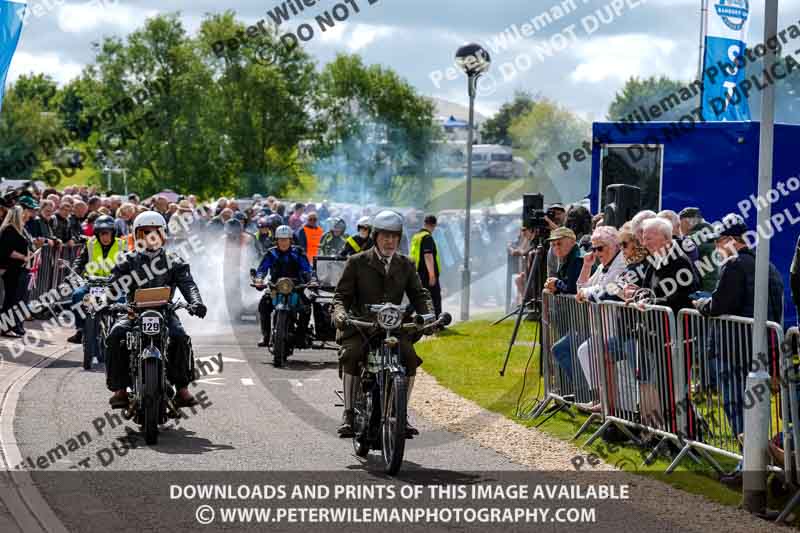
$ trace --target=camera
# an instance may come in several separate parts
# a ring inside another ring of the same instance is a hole
[[[579,245],[580,249],[589,254],[592,250],[591,235],[584,235],[580,240]]]
[[[549,226],[545,218],[546,217],[553,219],[555,213],[553,209],[544,210],[544,206],[543,195],[539,194],[523,194],[523,225],[533,230],[540,230],[540,232],[545,232],[549,231]]]

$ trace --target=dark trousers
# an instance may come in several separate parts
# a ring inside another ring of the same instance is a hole
[[[109,390],[114,391],[131,386],[130,365],[130,355],[125,342],[127,333],[132,330],[132,322],[125,317],[116,322],[112,328],[106,340],[108,358],[106,362],[107,376],[107,386]],[[167,356],[167,379],[178,389],[186,387],[192,379],[191,366],[192,351],[190,338],[186,333],[179,319],[173,314],[168,314],[167,319],[167,326],[170,341]]]
[[[366,364],[369,348],[369,343],[363,338],[361,334],[356,334],[340,341],[340,347],[339,360],[342,371],[347,374],[358,376],[360,372],[360,365]],[[423,362],[418,356],[414,348],[412,339],[404,332],[396,335],[399,341],[399,346],[398,346],[400,358],[408,376],[415,376],[416,370]]]
[[[262,296],[258,308],[261,332],[264,339],[269,343],[271,330],[271,315],[274,309],[272,301],[271,292],[267,290]],[[298,321],[296,325],[296,339],[303,339],[307,332],[311,314],[311,309],[307,302],[303,301],[303,311],[299,313]]]
[[[427,279],[421,279],[422,285],[425,288],[429,291],[431,296],[436,316],[438,317],[442,314],[441,295],[441,290],[440,279],[437,277],[436,283],[432,286],[429,284]]]
[[[1,312],[4,314],[13,310],[18,304],[26,299],[29,276],[29,271],[25,269],[9,269],[2,275],[4,286],[4,298]],[[19,322],[18,326],[23,326]],[[14,318],[15,323],[18,319]],[[13,318],[17,315],[11,315]]]

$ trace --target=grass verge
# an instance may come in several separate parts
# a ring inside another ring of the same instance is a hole
[[[514,325],[513,317],[494,327],[487,319],[457,324],[430,340],[417,344],[417,350],[425,362],[424,367],[441,385],[489,410],[507,417],[529,428],[547,417],[534,421],[524,416],[531,408],[533,400],[543,396],[543,386],[539,374],[539,350],[535,349],[533,356],[529,358],[536,336],[536,324],[523,321],[516,344],[512,349],[504,376],[499,375]],[[711,467],[696,464],[687,459],[671,475],[663,474],[671,460],[661,456],[650,465],[644,465],[643,460],[649,452],[632,445],[609,444],[600,439],[588,447],[582,445],[599,426],[595,425],[574,443],[582,450],[582,457],[574,459],[573,466],[583,460],[585,465],[592,458],[599,458],[624,470],[660,480],[680,489],[703,496],[726,505],[737,506],[741,500],[741,494],[722,485]],[[561,440],[570,440],[588,417],[582,414],[560,411],[541,425],[539,429]],[[715,456],[724,468],[732,469],[736,463]]]

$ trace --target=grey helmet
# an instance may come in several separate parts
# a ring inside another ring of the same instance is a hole
[[[404,221],[402,215],[394,211],[388,210],[383,210],[373,217],[372,228],[373,240],[377,234],[382,231],[396,233],[402,235]]]
[[[333,223],[331,227],[333,229],[340,229],[343,233],[346,229],[346,222],[341,218],[336,217],[332,222],[334,222]]]
[[[292,231],[290,227],[285,225],[280,225],[275,231],[274,237],[277,239],[287,238],[292,239]]]

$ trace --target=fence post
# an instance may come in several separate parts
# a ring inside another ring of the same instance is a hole
[[[744,428],[743,500],[743,507],[752,513],[764,512],[767,502],[766,483],[768,456],[769,429],[771,414],[770,381],[769,374],[762,369],[749,373],[746,381],[745,398],[750,398],[753,407],[745,409]]]

